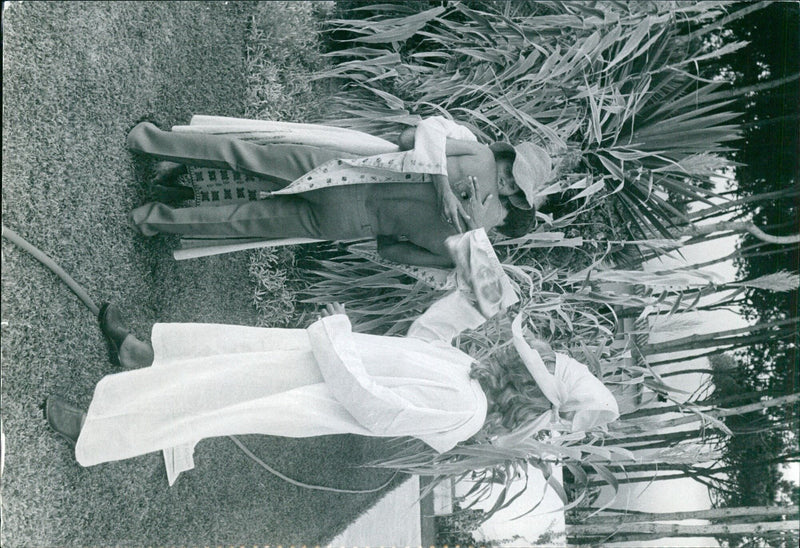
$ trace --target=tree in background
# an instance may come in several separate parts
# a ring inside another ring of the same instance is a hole
[[[722,59],[722,63],[731,71],[737,86],[750,86],[769,81],[790,80],[781,85],[739,98],[743,133],[733,157],[740,164],[735,168],[737,197],[746,198],[769,192],[793,190],[793,199],[757,200],[741,203],[741,215],[777,235],[795,233],[800,223],[798,200],[800,189],[798,149],[800,145],[800,87],[795,76],[800,70],[800,4],[793,2],[776,2],[731,23],[726,34],[729,40],[745,40],[750,43],[743,49]],[[728,506],[773,504],[787,489],[776,464],[752,465],[797,449],[797,420],[796,405],[770,410],[774,420],[787,426],[783,430],[762,432],[757,436],[732,437],[728,440],[724,460],[736,470],[729,477],[738,487],[722,497],[721,504]],[[716,374],[717,390],[724,392],[764,391],[773,395],[788,394],[798,390],[798,334],[795,329],[790,335],[759,341],[737,352],[738,369],[735,380],[724,381]],[[782,271],[799,272],[800,246],[778,246],[760,241],[747,233],[741,237],[739,249],[748,251],[736,259],[740,279],[752,279]],[[741,310],[750,321],[760,324],[798,317],[798,290],[780,294],[751,288],[741,304]],[[762,417],[743,415],[729,417],[725,422],[732,430],[751,424]]]
[[[796,189],[794,199],[759,201],[744,203],[742,209],[758,226],[769,226],[774,234],[791,234],[800,226],[800,211],[798,207],[800,163],[800,88],[796,79],[783,85],[744,98],[743,138],[734,158],[743,165],[736,166],[737,194],[744,197],[785,189]],[[737,36],[750,42],[746,49],[727,60],[739,83],[744,86],[794,75],[800,71],[800,4],[793,2],[776,2],[732,24],[731,29]],[[777,340],[753,346],[743,353],[743,361],[751,372],[752,381],[757,388],[781,389],[788,394],[798,388],[798,336],[792,340]],[[771,252],[768,259],[746,256],[736,261],[742,277],[754,278],[781,270],[800,271],[800,246],[777,246],[765,244],[746,234],[740,243],[743,248],[752,246],[762,252]],[[798,293],[797,289],[788,295],[752,290],[742,308],[749,319],[759,322],[769,322],[798,316]]]

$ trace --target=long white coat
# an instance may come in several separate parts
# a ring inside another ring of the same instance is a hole
[[[106,376],[98,384],[76,447],[76,459],[83,467],[163,450],[171,485],[182,471],[193,468],[192,453],[197,442],[208,437],[242,434],[259,434],[300,437],[347,433],[374,436],[415,436],[442,453],[476,433],[484,423],[488,403],[478,383],[468,377],[472,358],[449,344],[462,329],[477,327],[486,319],[457,291],[436,303],[413,323],[406,338],[353,333],[347,316],[339,314],[318,320],[307,329],[278,329],[208,324],[156,324],[151,335],[155,356],[153,366]]]

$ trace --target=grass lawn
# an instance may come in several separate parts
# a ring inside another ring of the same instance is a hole
[[[239,116],[269,113],[269,94],[285,99],[291,92],[276,72],[254,90],[245,53],[253,16],[268,27],[263,54],[286,60],[298,26],[287,22],[292,6],[243,2],[29,2],[6,4],[4,16],[2,222],[52,257],[98,300],[118,302],[137,336],[146,338],[154,321],[202,321],[254,325],[257,320],[247,252],[177,263],[170,256],[175,241],[167,238],[144,239],[127,224],[127,212],[144,201],[149,164],[125,151],[123,138],[133,122],[145,115],[163,128],[186,122],[193,113]],[[62,394],[82,406],[88,406],[95,383],[113,371],[95,318],[59,280],[36,261],[4,240],[2,246],[2,417],[7,449],[2,484],[2,546],[317,544],[332,538],[379,497],[311,491],[291,485],[262,471],[225,438],[202,441],[195,454],[196,467],[169,489],[160,453],[84,469],[75,463],[69,446],[50,432],[38,408],[48,394]],[[298,440],[251,436],[242,440],[265,461],[299,481],[352,489],[375,487],[388,479],[386,473],[353,466],[377,456],[386,448],[379,442],[351,436]],[[277,116],[293,117],[291,101],[282,100]],[[297,108],[297,120],[308,114],[308,102]]]

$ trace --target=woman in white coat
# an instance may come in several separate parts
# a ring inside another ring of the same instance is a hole
[[[83,467],[163,450],[170,485],[180,472],[193,468],[193,448],[201,439],[222,435],[259,434],[298,437],[348,433],[382,437],[413,436],[442,454],[479,432],[487,420],[503,422],[510,431],[525,426],[514,422],[539,423],[546,417],[567,419],[567,430],[585,430],[614,420],[619,414],[612,394],[581,364],[564,355],[555,355],[555,376],[547,370],[537,351],[528,347],[505,353],[509,359],[486,367],[450,344],[462,330],[479,326],[486,319],[461,292],[454,292],[432,306],[412,324],[406,337],[388,337],[355,333],[342,307],[330,307],[329,314],[305,329],[276,329],[206,324],[155,324],[152,334],[152,365],[106,376],[97,385],[87,414],[55,396],[48,399],[45,409],[49,424],[60,434],[74,443],[76,459]],[[151,348],[127,333],[120,345],[120,362],[125,366],[145,365]],[[502,379],[510,375],[524,381],[513,386]],[[512,390],[516,403],[511,410],[507,405]]]
[[[106,376],[98,384],[86,414],[55,395],[46,401],[46,415],[51,426],[64,437],[74,442],[76,459],[83,467],[163,450],[171,484],[180,472],[191,468],[194,444],[207,437],[242,434],[261,434],[296,437],[349,433],[371,436],[414,436],[441,453],[474,435],[483,425],[488,404],[479,383],[469,377],[472,358],[449,344],[462,329],[477,327],[486,320],[461,292],[455,292],[436,303],[412,324],[406,337],[387,337],[354,333],[342,306],[330,306],[328,314],[305,329],[277,329],[207,324],[155,324],[152,333],[152,347],[130,335],[119,324],[116,308],[104,307],[104,332],[117,339],[121,366],[138,368]]]
[[[521,334],[521,317],[514,321],[513,355],[487,368],[451,344],[464,329],[474,329],[510,304],[508,282],[482,230],[460,236],[448,247],[469,283],[465,291],[457,289],[435,303],[412,324],[405,338],[354,333],[342,306],[329,305],[326,315],[305,329],[282,329],[206,324],[156,324],[152,331],[152,346],[138,340],[123,327],[117,308],[105,304],[100,313],[101,327],[122,365],[132,369],[102,378],[86,413],[56,396],[47,399],[45,411],[49,424],[62,436],[75,443],[76,459],[83,467],[163,450],[170,485],[181,471],[193,468],[193,447],[204,438],[227,435],[256,434],[302,437],[347,433],[383,437],[412,436],[442,454],[481,431],[489,413],[490,423],[505,414],[515,423],[544,422],[523,410],[563,412],[574,428],[587,429],[615,419],[618,414],[613,396],[583,365],[564,355],[555,355],[554,374],[548,370],[539,353],[528,346]],[[494,382],[511,373],[524,379],[515,386]],[[519,403],[507,410],[509,396]]]

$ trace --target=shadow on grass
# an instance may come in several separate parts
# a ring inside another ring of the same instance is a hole
[[[146,339],[153,321],[202,321],[253,325],[255,320],[245,252],[179,263],[171,259],[172,239],[144,239],[127,224],[127,212],[144,201],[148,165],[124,150],[124,136],[135,120],[146,116],[163,127],[186,122],[193,113],[241,116],[245,113],[244,34],[254,4],[245,2],[51,2],[8,5],[4,14],[3,125],[3,222],[46,253],[84,285],[95,300],[118,302],[135,334]],[[196,467],[169,489],[159,453],[85,469],[75,464],[70,448],[47,429],[39,407],[48,394],[62,394],[82,406],[88,406],[95,383],[112,370],[96,320],[59,280],[30,257],[3,240],[2,313],[2,412],[7,451],[2,485],[2,546],[173,545],[238,544],[316,544],[331,538],[378,497],[313,492],[290,485],[262,471],[225,438],[203,441],[196,450]],[[297,440],[250,436],[244,439],[253,452],[286,474],[305,482],[359,489],[381,484],[388,473],[355,468],[350,464],[373,459],[381,443],[352,436]]]

